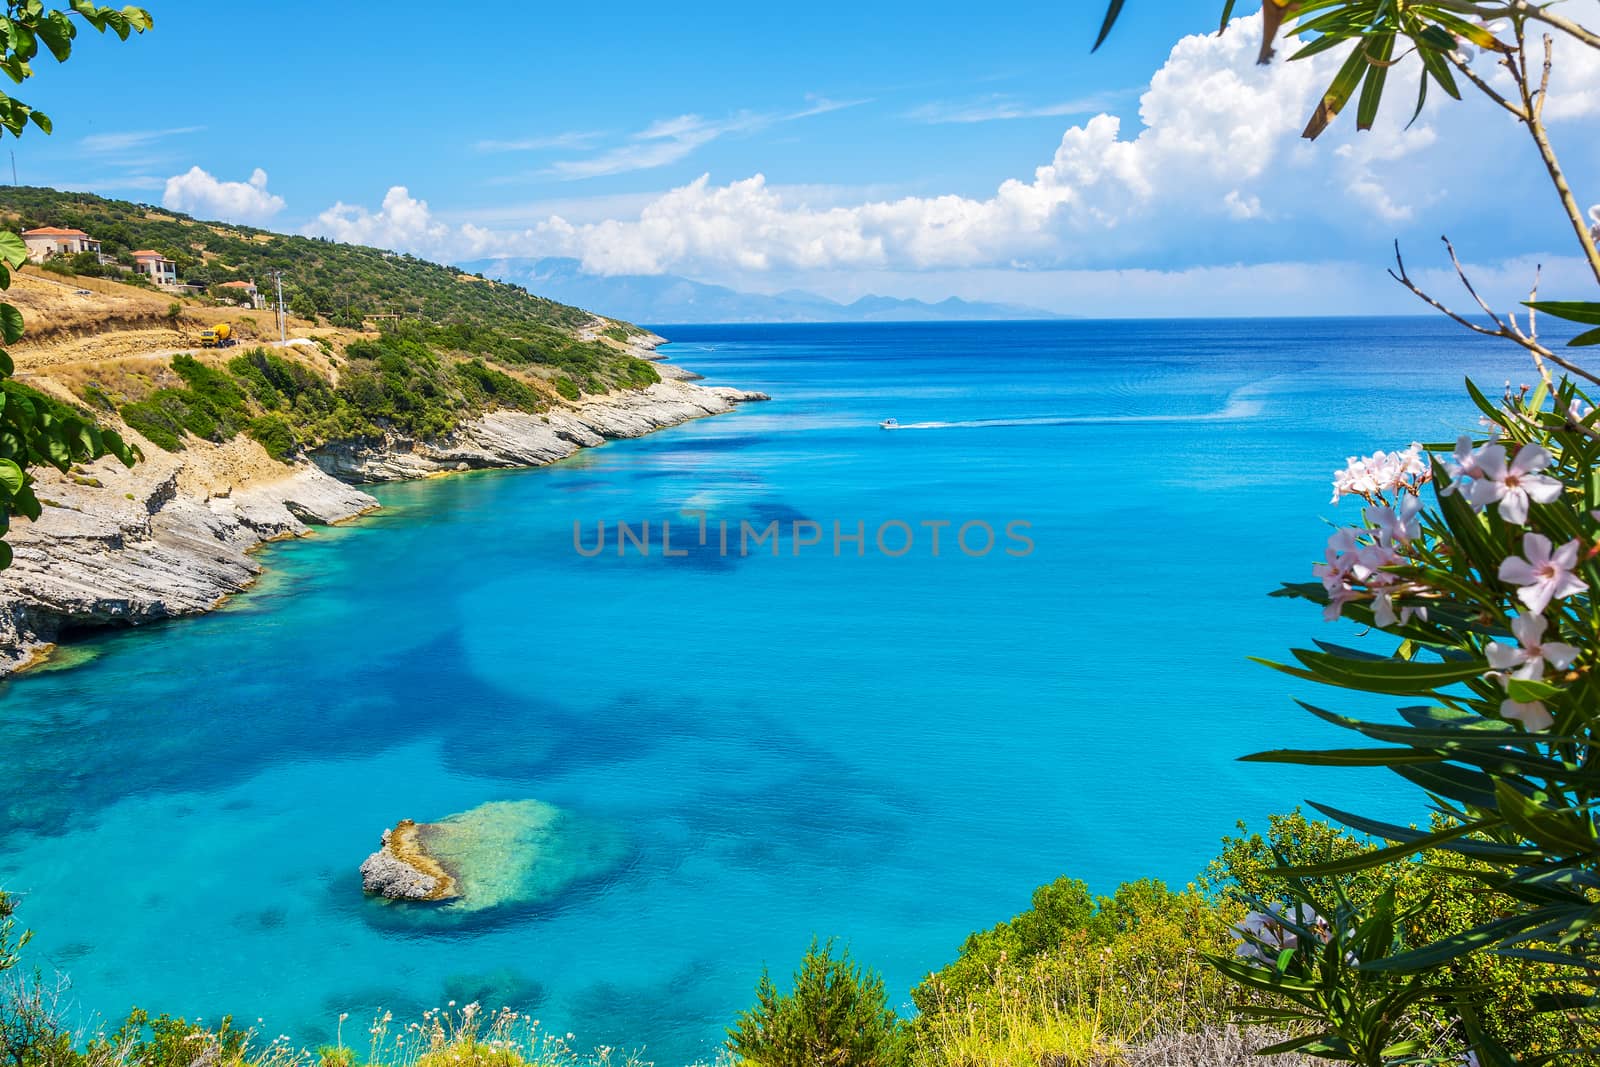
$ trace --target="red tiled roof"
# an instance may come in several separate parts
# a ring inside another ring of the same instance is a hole
[[[88,234],[81,230],[55,227],[42,227],[24,231],[22,236],[60,236],[65,237],[74,236],[87,238]]]
[[[227,281],[229,282],[220,283],[219,287],[238,288],[250,289],[255,288],[254,283],[243,281]]]
[[[164,260],[168,258],[161,253],[153,250],[136,250],[130,254],[136,259],[155,258]]]

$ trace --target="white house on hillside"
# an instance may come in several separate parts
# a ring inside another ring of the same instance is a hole
[[[101,243],[93,239],[85,232],[77,229],[50,227],[42,227],[24,231],[22,236],[28,251],[28,258],[34,262],[42,263],[47,259],[58,256],[69,256],[84,252],[101,253]]]
[[[155,250],[135,250],[131,254],[135,262],[135,271],[146,275],[156,284],[162,286],[177,286],[177,266],[175,262]]]
[[[259,311],[262,307],[262,301],[257,287],[254,282],[244,281],[229,281],[218,284],[217,288],[221,290],[227,290],[229,299],[236,299],[242,296],[248,299],[250,307]]]

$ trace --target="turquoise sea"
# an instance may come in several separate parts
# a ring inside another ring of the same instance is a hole
[[[1491,389],[1533,373],[1518,354],[1434,319],[826,326],[666,326],[669,357],[719,383],[766,390],[774,400],[541,468],[380,488],[383,513],[261,554],[269,572],[257,589],[210,617],[87,640],[88,663],[0,682],[0,884],[22,894],[36,962],[69,972],[81,1021],[142,1007],[214,1020],[225,1013],[310,1045],[386,1006],[399,1018],[454,1000],[521,1006],[583,1045],[643,1046],[663,1065],[709,1057],[766,963],[786,974],[814,935],[842,937],[903,998],[918,977],[952,959],[966,933],[1020,911],[1034,886],[1069,872],[1103,891],[1130,877],[1192,878],[1236,823],[1315,797],[1367,812],[1406,814],[1406,795],[1379,776],[1235,763],[1240,753],[1332,739],[1290,701],[1298,684],[1246,661],[1336,634],[1314,608],[1265,597],[1280,580],[1305,580],[1334,516],[1328,478],[1347,456],[1477,428],[1459,382],[1468,372]],[[622,828],[627,857],[537,907],[450,925],[420,924],[362,898],[356,869],[387,825],[528,797]],[[591,549],[597,522],[653,523],[652,555],[579,555],[574,523]],[[785,530],[780,555],[738,553],[738,525],[776,522]],[[915,538],[903,556],[879,552],[873,533],[898,521]],[[811,521],[824,537],[794,555],[793,523]],[[674,523],[674,556],[660,554],[661,521]],[[833,522],[867,542],[832,545]],[[685,509],[708,515],[706,545]]]

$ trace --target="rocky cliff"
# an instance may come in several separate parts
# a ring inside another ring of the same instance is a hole
[[[193,440],[180,454],[145,445],[146,460],[130,470],[107,458],[63,475],[49,469],[39,474],[38,497],[47,503],[39,520],[15,519],[7,539],[14,549],[14,564],[0,574],[0,676],[28,665],[71,632],[90,627],[134,625],[207,611],[250,584],[261,569],[249,551],[265,541],[305,535],[312,526],[349,520],[377,507],[377,500],[348,483],[417,478],[456,470],[543,465],[609,439],[630,438],[707,415],[729,411],[738,402],[767,399],[763,394],[699,386],[672,378],[642,390],[589,398],[540,415],[497,410],[466,424],[445,440],[421,441],[399,438],[337,443],[292,466],[274,462],[252,441],[242,436],[221,446]]]

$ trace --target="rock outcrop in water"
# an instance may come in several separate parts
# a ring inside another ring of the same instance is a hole
[[[423,849],[419,841],[419,827],[413,820],[403,819],[394,828],[383,830],[380,848],[363,862],[360,868],[364,892],[392,899],[418,901],[446,901],[457,897],[456,879]]]
[[[625,837],[617,827],[534,800],[491,802],[430,824],[405,820],[383,834],[382,847],[361,864],[363,890],[391,905],[429,904],[411,917],[419,922],[460,920],[499,909],[548,905],[574,886],[608,875],[622,865],[630,851]]]
[[[7,537],[16,557],[12,567],[0,573],[0,677],[34,662],[64,635],[79,628],[135,625],[208,611],[249,585],[262,570],[248,552],[263,542],[308,534],[310,525],[342,522],[376,508],[377,500],[345,483],[417,478],[456,470],[544,465],[609,439],[634,437],[704,416],[729,411],[738,402],[767,399],[764,394],[692,385],[672,375],[646,389],[588,398],[542,415],[503,410],[487,413],[441,441],[389,440],[331,445],[292,468],[270,460],[255,442],[242,436],[221,446],[197,441],[176,455],[146,444],[144,461],[129,470],[108,457],[64,475],[48,468],[37,472],[36,493],[46,505],[38,521],[16,518]]]

